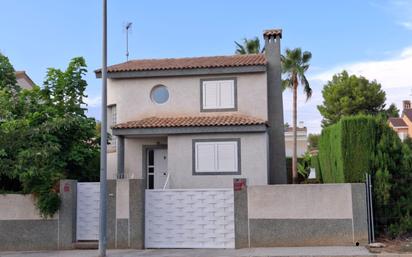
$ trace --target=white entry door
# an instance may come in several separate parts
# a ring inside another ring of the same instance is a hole
[[[163,189],[167,176],[167,149],[155,149],[154,152],[154,189]]]
[[[167,169],[167,149],[148,149],[147,154],[147,189],[163,189],[166,181],[168,172]]]
[[[77,183],[77,222],[76,237],[78,241],[85,240],[98,240],[99,226],[99,204],[100,182],[86,182],[84,183]]]

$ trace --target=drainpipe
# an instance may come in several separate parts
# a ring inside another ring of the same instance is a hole
[[[267,61],[267,84],[268,106],[268,126],[269,148],[269,171],[268,169],[269,184],[286,184],[288,180],[287,177],[286,163],[284,131],[283,104],[281,82],[281,70],[280,47],[280,40],[282,36],[282,29],[273,29],[271,30],[266,30],[263,34],[265,42],[265,54]]]

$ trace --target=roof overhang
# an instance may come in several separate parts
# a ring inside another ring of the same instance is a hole
[[[132,71],[112,72],[108,72],[107,77],[113,79],[141,78],[160,77],[167,77],[188,76],[211,75],[225,75],[229,74],[252,73],[259,73],[266,72],[266,65],[255,65],[251,66],[228,67],[220,68],[208,68],[186,69],[157,70]],[[101,78],[101,71],[95,71],[96,78]]]
[[[263,133],[267,131],[267,127],[264,123],[260,125],[254,125],[220,126],[214,126],[192,127],[173,127],[151,128],[113,128],[113,135],[118,136],[153,136],[168,135],[191,134],[230,133]]]

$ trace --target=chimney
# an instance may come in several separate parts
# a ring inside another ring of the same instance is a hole
[[[407,109],[411,109],[411,101],[409,100],[404,100],[403,103],[403,110]]]
[[[269,161],[268,176],[269,184],[286,184],[288,181],[288,176],[286,168],[285,142],[284,139],[284,127],[282,91],[281,86],[281,69],[280,40],[282,36],[282,29],[273,29],[264,31],[263,35],[265,42],[265,54],[267,62],[267,86],[268,108],[268,128],[269,150]]]

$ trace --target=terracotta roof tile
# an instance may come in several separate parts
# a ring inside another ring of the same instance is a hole
[[[245,55],[217,56],[205,57],[178,58],[156,59],[150,59],[134,60],[114,65],[108,67],[108,72],[116,72],[139,71],[165,70],[188,69],[211,68],[237,67],[244,66],[255,66],[266,65],[266,59],[264,54],[247,54]],[[101,73],[100,68],[94,72]]]
[[[265,38],[266,37],[281,35],[279,36],[282,37],[282,29],[273,29],[269,30],[265,30],[263,34]]]
[[[389,117],[389,122],[391,123],[393,127],[407,127],[407,125],[403,119],[401,118],[391,117],[390,119]]]
[[[119,129],[136,128],[160,128],[183,127],[193,127],[216,126],[229,126],[252,125],[265,125],[266,121],[258,118],[242,115],[221,115],[219,116],[195,116],[173,117],[150,117],[135,121],[131,121],[124,123],[116,124],[113,128]]]

